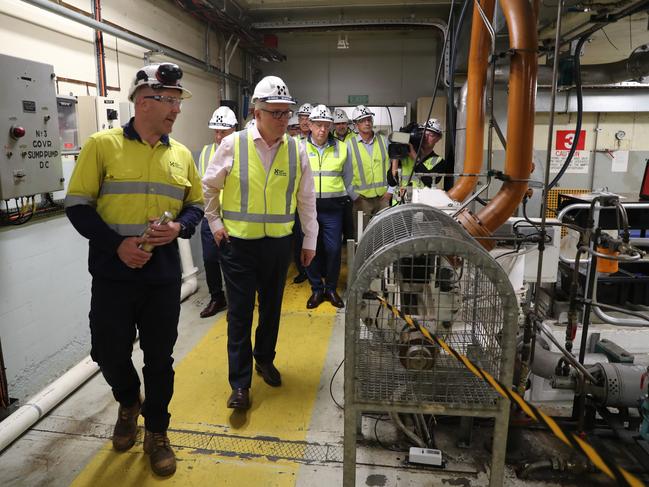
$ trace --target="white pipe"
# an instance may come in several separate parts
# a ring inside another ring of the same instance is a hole
[[[0,453],[16,439],[70,394],[95,374],[100,369],[89,355],[58,379],[33,396],[21,407],[0,423]]]
[[[55,407],[64,399],[99,371],[99,366],[87,355],[83,360],[31,398],[21,407],[0,423],[0,453],[23,433]],[[195,292],[198,288],[197,277],[198,269],[194,266],[189,239],[178,239],[178,243],[182,268],[182,282],[180,297],[182,301]]]
[[[182,301],[192,294],[196,292],[198,288],[197,276],[198,268],[194,266],[190,242],[188,239],[178,239],[178,246],[181,260],[182,272],[182,282],[180,299]]]

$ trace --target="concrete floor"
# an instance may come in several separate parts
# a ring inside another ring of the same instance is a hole
[[[305,425],[305,442],[293,442],[290,437],[258,435],[254,437],[257,449],[271,448],[288,453],[271,456],[246,453],[246,438],[231,424],[209,424],[197,422],[191,428],[172,422],[171,441],[185,467],[184,477],[177,474],[163,482],[176,485],[299,486],[334,486],[342,484],[342,412],[331,399],[329,389],[332,374],[343,358],[344,312],[330,313],[334,322],[324,359],[324,364],[310,418]],[[109,441],[117,409],[111,393],[99,373],[74,393],[0,455],[0,486],[124,485],[146,485],[164,481],[151,474],[139,442],[127,455],[111,453]],[[388,422],[366,419],[363,425],[364,438],[358,444],[357,485],[382,487],[403,486],[488,486],[489,454],[483,446],[487,441],[476,432],[471,449],[460,450],[454,446],[452,426],[441,432],[438,442],[450,462],[446,469],[440,471],[409,465],[403,452],[389,451],[379,446],[374,436],[374,427],[384,445],[405,445]],[[206,287],[201,280],[199,292],[183,302],[178,341],[174,354],[178,365],[214,327],[224,327],[223,313],[215,319],[199,319],[198,314],[207,301]],[[507,468],[505,485],[555,485],[550,483],[518,480],[511,467]],[[265,462],[256,480],[237,480],[237,472],[255,467],[260,462]],[[341,369],[333,382],[333,394],[339,402],[343,402]],[[228,391],[223,389],[213,407],[224,410]],[[303,288],[295,296],[306,301],[309,286]],[[136,346],[136,366],[141,367],[141,353]],[[116,458],[120,458],[119,468],[111,470]],[[124,480],[120,480],[121,470],[127,471]],[[250,414],[262,414],[261,409]],[[296,445],[302,447],[291,453]],[[275,421],[282,422],[279,414]]]

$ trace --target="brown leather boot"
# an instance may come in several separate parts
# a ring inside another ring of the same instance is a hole
[[[166,432],[156,433],[145,430],[145,434],[143,448],[145,453],[149,454],[151,468],[156,475],[163,476],[168,476],[174,474],[176,470],[176,460],[174,452],[172,449]]]
[[[137,422],[141,407],[141,398],[138,397],[137,403],[129,407],[125,407],[120,404],[118,411],[118,418],[115,425],[112,440],[113,448],[118,451],[125,451],[129,449],[134,445],[137,433]]]

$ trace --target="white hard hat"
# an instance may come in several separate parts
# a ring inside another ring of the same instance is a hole
[[[213,129],[217,129],[226,130],[235,127],[238,122],[235,114],[229,107],[225,106],[221,106],[214,112],[208,124],[208,128]]]
[[[299,108],[297,112],[297,115],[310,115],[313,109],[312,105],[309,103],[303,103]]]
[[[432,118],[434,119],[429,119],[424,126],[424,130],[428,130],[436,133],[440,135],[444,132],[443,131],[441,124],[439,120]]]
[[[299,120],[297,115],[295,114],[289,119],[288,124],[288,126],[295,126],[299,125]]]
[[[352,118],[354,122],[356,122],[362,119],[369,117],[373,117],[375,114],[369,110],[366,106],[362,105],[357,105],[359,106],[355,107],[352,113]]]
[[[129,89],[129,100],[134,102],[134,96],[136,91],[139,87],[147,85],[154,89],[177,89],[181,91],[181,98],[186,99],[192,96],[191,92],[181,86],[180,81],[183,75],[182,69],[178,65],[171,63],[157,63],[147,65],[138,70]]]
[[[345,111],[339,108],[334,110],[333,119],[334,117],[334,123],[349,123],[349,119]]]
[[[334,119],[328,107],[322,104],[313,108],[309,116],[309,121],[318,121],[333,122]]]
[[[253,127],[256,125],[256,120],[253,118],[246,123],[245,128],[246,129]]]
[[[253,104],[258,101],[270,103],[295,104],[295,100],[291,97],[287,87],[281,78],[274,76],[266,76],[256,84],[253,94],[252,99]]]

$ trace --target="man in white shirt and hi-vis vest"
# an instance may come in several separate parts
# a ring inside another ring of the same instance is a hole
[[[200,313],[200,318],[208,318],[223,310],[227,307],[221,273],[219,251],[206,218],[204,218],[201,225],[201,236],[203,260],[207,284],[210,296],[210,301]],[[205,175],[206,169],[218,146],[224,137],[233,133],[238,122],[235,113],[227,106],[220,106],[213,114],[207,127],[214,130],[214,143],[204,146],[199,156],[199,167],[201,178]]]
[[[340,308],[344,307],[343,301],[336,291],[340,270],[343,224],[345,203],[348,199],[348,193],[352,191],[352,183],[353,171],[351,165],[351,154],[346,144],[334,138],[330,132],[333,120],[330,110],[324,105],[314,107],[309,117],[311,133],[305,143],[306,151],[309,158],[315,183],[317,218],[319,229],[316,255],[310,266],[305,268],[313,291],[305,307],[312,309],[320,305],[324,300],[328,300],[334,307]]]
[[[285,133],[294,102],[285,83],[279,77],[267,76],[256,85],[252,99],[256,125],[226,137],[216,151],[203,179],[207,218],[220,252],[228,299],[228,341],[229,381],[233,391],[227,401],[228,408],[247,410],[250,406],[250,389],[254,356],[255,368],[266,383],[274,387],[281,386],[281,376],[274,363],[284,287],[291,255],[292,233],[296,211],[300,216],[304,238],[301,253],[302,265],[309,266],[315,254],[318,229],[316,217],[314,184],[308,157],[303,146]],[[259,321],[256,329],[254,351],[251,342],[251,330],[257,293],[259,304]]]
[[[182,270],[176,238],[190,238],[203,215],[203,200],[200,180],[190,151],[183,145],[169,137],[183,102],[191,93],[181,86],[182,70],[172,62],[143,66],[135,75],[129,91],[129,98],[135,105],[135,116],[124,126],[95,133],[84,142],[72,175],[65,200],[66,214],[77,231],[89,240],[88,264],[92,279],[90,311],[91,354],[120,405],[112,439],[115,451],[128,451],[136,442],[138,415],[143,412],[145,429],[143,449],[149,456],[151,468],[157,475],[168,476],[176,471],[176,460],[167,435],[170,418],[168,406],[173,394],[174,376],[172,353],[178,332]],[[141,382],[132,360],[133,342],[138,332],[144,359],[143,371],[145,400],[140,395]],[[158,219],[167,212],[171,214],[172,220],[164,223]]]
[[[354,132],[350,129],[349,125],[350,121],[345,111],[339,108],[334,110],[333,117],[333,136],[337,139],[343,142],[347,142],[351,138],[355,136]]]
[[[357,236],[357,212],[361,210],[364,214],[364,223],[381,209],[388,207],[392,197],[391,190],[388,192],[387,174],[390,164],[385,136],[374,132],[373,127],[373,120],[374,114],[365,105],[359,105],[352,111],[352,118],[358,131],[358,135],[349,139],[352,151],[354,176],[353,183],[353,190],[359,195],[354,201],[354,222]]]

